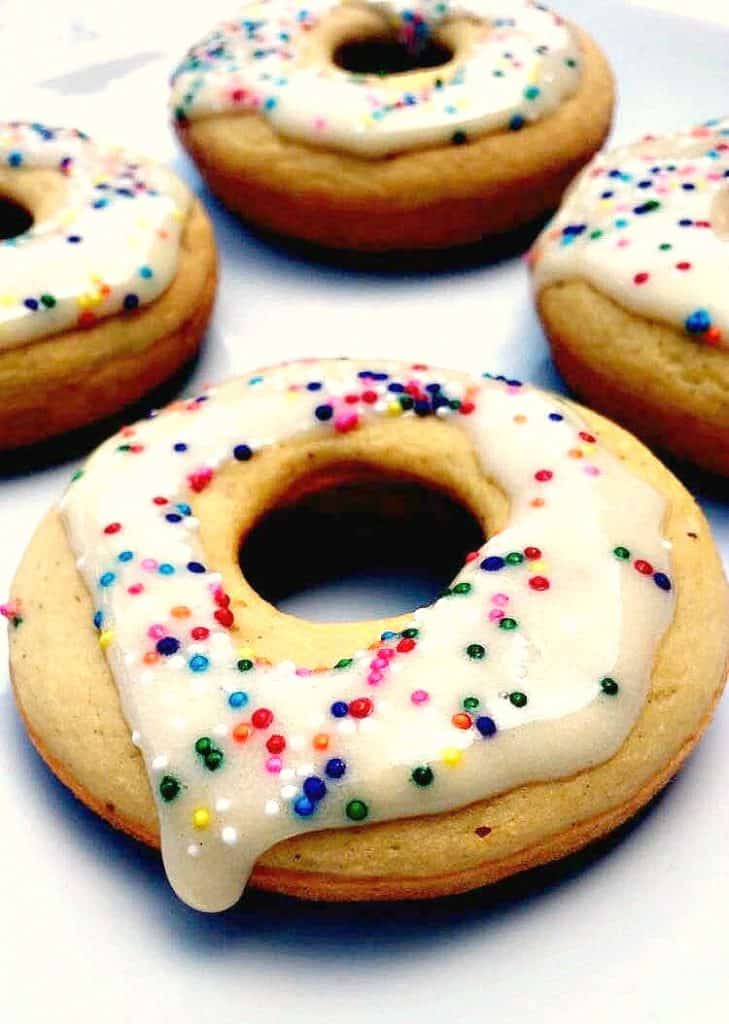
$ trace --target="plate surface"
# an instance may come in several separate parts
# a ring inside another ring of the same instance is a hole
[[[317,906],[252,894],[218,918],[199,915],[180,904],[166,885],[157,856],[104,826],[64,791],[35,756],[15,716],[7,681],[0,677],[0,887],[3,928],[0,943],[0,1020],[9,1024],[165,1021],[229,1024],[260,1019],[307,1024],[324,1020],[438,1023],[484,1020],[592,1024],[613,1021],[664,1024],[723,1019],[729,996],[722,911],[729,905],[729,806],[725,790],[725,752],[729,744],[729,712],[726,703],[684,772],[636,823],[599,849],[525,878],[452,900],[405,906]],[[464,266],[395,273],[306,260],[249,233],[206,194],[165,128],[165,78],[180,49],[153,19],[148,30],[141,21],[135,49],[18,89],[16,115],[73,123],[123,140],[170,158],[212,209],[223,260],[218,311],[193,383],[220,378],[282,359],[310,355],[386,355],[508,374],[561,390],[532,309],[525,268],[517,255]],[[682,127],[726,112],[729,30],[598,0],[563,0],[559,9],[580,21],[603,44],[617,72],[621,95],[614,140]],[[20,554],[45,509],[60,494],[76,462],[8,475],[0,481],[0,594],[5,594]],[[729,506],[716,486],[688,476],[729,561]]]

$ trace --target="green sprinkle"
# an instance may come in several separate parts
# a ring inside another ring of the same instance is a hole
[[[208,770],[213,771],[217,770],[222,765],[224,758],[223,752],[217,748],[212,748],[204,760],[205,765]]]
[[[412,771],[411,776],[413,782],[420,787],[426,787],[432,784],[434,778],[434,774],[432,770],[429,766],[419,766]]]
[[[591,231],[589,236],[591,240],[596,240],[603,236],[604,232],[600,229],[596,229]]]
[[[179,781],[173,776],[169,775],[165,775],[160,781],[159,786],[159,791],[163,800],[168,803],[172,801],[179,795],[181,788]]]
[[[613,553],[615,557],[621,560],[626,560],[630,558],[630,550],[623,546],[619,546],[613,549]]]
[[[84,469],[80,469],[75,471],[71,477],[71,481],[72,483],[76,481],[81,478],[84,474]]]
[[[462,702],[462,707],[467,711],[472,711],[476,709],[480,706],[480,701],[477,697],[473,696],[467,696]]]
[[[357,799],[352,799],[346,806],[346,814],[349,819],[353,821],[362,821],[368,816],[368,807],[364,801]]]
[[[605,677],[599,682],[603,693],[610,696],[616,696],[619,690],[619,685],[612,677]]]
[[[505,560],[509,565],[519,565],[524,561],[524,557],[522,553],[514,551],[506,555]]]
[[[472,587],[470,583],[466,582],[460,582],[453,587],[453,593],[459,595],[464,595],[470,593]]]
[[[508,617],[503,617],[499,622],[499,628],[508,631],[514,630],[518,627],[518,623],[515,619]]]
[[[56,304],[56,300],[54,296],[47,293],[45,293],[40,296],[40,300],[43,305],[47,308],[53,308]]]
[[[412,638],[417,638],[419,635],[419,629],[412,627],[406,629],[401,632],[401,637],[409,639]]]
[[[334,666],[335,669],[345,669],[350,667],[353,662],[353,658],[341,658]]]
[[[195,742],[195,749],[196,753],[204,757],[212,750],[213,746],[212,742],[209,737],[202,736]]]
[[[237,667],[240,672],[246,672],[252,670],[254,667],[254,663],[249,659],[242,659],[237,662]]]
[[[466,647],[466,653],[468,657],[474,660],[480,660],[484,658],[486,654],[486,647],[477,643],[472,643]]]
[[[528,700],[527,695],[522,692],[515,691],[509,694],[509,699],[513,706],[518,708],[522,708],[527,705]]]

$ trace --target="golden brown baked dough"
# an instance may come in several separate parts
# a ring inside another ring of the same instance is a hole
[[[369,251],[444,247],[473,242],[486,236],[508,232],[533,221],[557,205],[570,180],[602,144],[610,128],[614,97],[613,78],[605,57],[588,35],[579,33],[584,57],[579,89],[552,114],[517,131],[501,131],[478,137],[464,145],[432,147],[374,160],[309,146],[279,136],[262,116],[253,112],[224,113],[176,123],[178,134],[211,189],[231,209],[258,226],[288,236],[331,247]]]
[[[657,652],[648,699],[624,746],[609,761],[560,781],[528,785],[453,812],[299,837],[280,843],[261,858],[251,879],[257,887],[318,899],[414,898],[462,891],[564,855],[607,833],[639,809],[676,772],[704,729],[724,684],[729,648],[729,604],[723,571],[706,522],[687,490],[639,443],[619,427],[584,409],[580,412],[587,424],[618,457],[665,495],[669,506],[664,535],[671,541],[676,598],[675,617]],[[11,670],[18,705],[30,735],[43,758],[76,795],[111,823],[153,846],[159,842],[156,812],[139,751],[131,744],[114,683],[91,624],[93,606],[76,567],[58,512],[53,511],[43,521],[20,566],[11,594],[22,606],[23,623],[11,632]],[[285,474],[305,460],[316,486],[352,476],[352,466],[376,467],[378,472],[437,484],[466,505],[489,531],[500,529],[508,510],[502,493],[483,475],[463,434],[444,422],[403,420],[371,424],[343,437],[304,436],[265,451],[247,465],[245,487],[236,482],[235,466],[224,467],[194,505],[210,561],[223,572],[236,614],[243,608],[259,654],[273,658],[296,657],[300,664],[319,664],[371,641],[385,627],[397,629],[404,619],[319,626],[285,616],[253,593],[237,567],[238,544],[274,495],[280,501]]]

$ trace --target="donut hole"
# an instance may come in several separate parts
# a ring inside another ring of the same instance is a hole
[[[428,38],[416,51],[394,38],[377,36],[344,42],[334,51],[333,60],[335,65],[342,69],[353,73],[386,76],[442,66],[450,62],[454,56],[454,52],[447,44],[434,38]]]
[[[341,483],[301,495],[272,509],[250,530],[239,549],[239,565],[248,583],[260,596],[286,613],[315,622],[361,621],[402,614],[433,601],[463,566],[467,553],[481,546],[485,539],[482,526],[465,506],[447,494],[417,482],[381,479]]]
[[[0,240],[8,240],[19,236],[27,232],[33,226],[34,218],[30,211],[20,203],[8,197],[0,197]]]

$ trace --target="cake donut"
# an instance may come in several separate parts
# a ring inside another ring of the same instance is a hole
[[[264,229],[327,246],[356,250],[383,250],[451,246],[514,230],[555,207],[567,183],[603,142],[609,128],[613,103],[612,77],[604,56],[587,36],[538,3],[527,0],[415,0],[316,0],[303,6],[292,0],[262,0],[246,4],[237,16],[221,24],[191,50],[173,74],[171,104],[178,135],[212,190],[233,210]]]
[[[0,450],[34,443],[114,414],[167,379],[195,353],[209,316],[215,291],[216,259],[212,228],[202,208],[169,170],[117,148],[96,144],[81,132],[34,123],[0,122]]]
[[[598,409],[616,418],[649,442],[715,472],[729,475],[729,296],[726,285],[729,268],[729,117],[666,137],[652,137],[597,156],[568,193],[558,215],[537,242],[532,257],[537,304],[558,367],[569,385]]]
[[[411,898],[466,890],[575,850],[633,814],[676,771],[706,725],[725,678],[729,638],[727,589],[716,551],[701,512],[680,483],[632,437],[599,416],[515,381],[402,364],[314,360],[292,363],[213,387],[111,438],[95,452],[40,527],[23,560],[4,611],[10,622],[12,677],[20,711],[40,754],[81,799],[110,822],[162,850],[169,879],[181,898],[202,911],[222,910],[236,901],[249,878],[259,887],[324,899]],[[283,614],[253,591],[238,565],[239,540],[272,508],[359,476],[370,481],[413,480],[452,495],[470,509],[488,536],[435,603],[394,619],[316,624]]]

